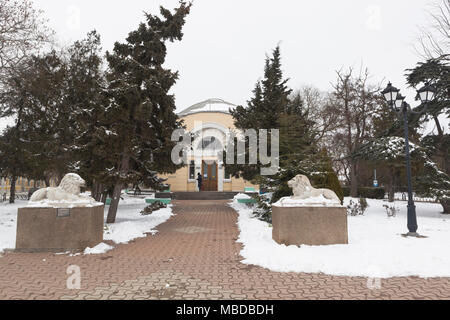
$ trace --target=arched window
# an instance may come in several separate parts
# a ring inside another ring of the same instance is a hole
[[[204,149],[202,150],[207,150],[211,151],[211,150],[215,151],[219,151],[223,149],[222,146],[222,145],[219,140],[214,137],[210,136],[205,138],[199,143],[198,148],[199,150]]]
[[[193,161],[190,162],[189,171],[189,179],[191,180],[195,180],[196,176],[195,178],[195,162]]]

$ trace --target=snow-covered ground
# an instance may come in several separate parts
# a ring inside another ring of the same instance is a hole
[[[117,244],[126,243],[135,239],[145,237],[149,234],[155,235],[158,231],[154,228],[167,221],[172,215],[172,205],[168,205],[168,207],[157,211],[147,216],[141,216],[140,211],[148,205],[140,203],[141,204],[124,204],[120,205],[116,220],[116,223],[106,225],[104,235],[104,240],[110,240]],[[105,221],[107,212],[106,207],[105,212]]]
[[[17,214],[18,208],[26,206],[28,202],[26,201],[17,201],[13,204],[0,203],[0,254],[6,249],[15,249],[16,234]]]
[[[238,242],[242,243],[244,247],[241,253],[244,264],[258,265],[271,270],[281,272],[292,272],[323,273],[333,275],[360,276],[382,278],[401,276],[442,277],[450,277],[450,216],[441,214],[442,208],[439,204],[425,203],[416,203],[420,234],[429,237],[424,239],[406,238],[400,236],[407,232],[406,223],[406,202],[395,202],[395,206],[401,210],[396,217],[389,218],[383,205],[393,205],[381,200],[372,200],[368,199],[369,207],[364,216],[348,217],[349,239],[349,245],[315,246],[290,246],[280,245],[272,240],[272,229],[270,225],[253,217],[252,210],[236,201],[230,204],[239,214],[238,224],[240,231]],[[345,198],[345,205],[349,205],[350,198]]]
[[[111,240],[116,244],[127,243],[135,239],[145,237],[149,234],[153,234],[157,233],[156,227],[165,222],[173,215],[171,205],[164,209],[159,210],[148,216],[143,216],[139,213],[147,206],[144,199],[125,196],[120,202],[115,224],[105,224],[104,240]],[[14,205],[0,203],[0,254],[6,249],[15,249],[17,213],[18,208],[27,206],[28,201],[17,201]],[[103,243],[93,248],[86,248],[84,254],[96,254],[106,252],[114,248]],[[105,222],[109,206],[105,206]]]

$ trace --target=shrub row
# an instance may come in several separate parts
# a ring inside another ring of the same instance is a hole
[[[366,198],[371,199],[384,199],[385,195],[386,192],[384,188],[365,187],[362,187],[358,188],[358,197]],[[344,194],[345,198],[350,196],[350,187],[346,186],[342,187]]]

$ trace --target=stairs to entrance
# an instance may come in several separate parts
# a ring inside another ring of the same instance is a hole
[[[239,192],[175,192],[171,193],[156,193],[155,198],[170,198],[173,200],[230,200],[234,198]]]

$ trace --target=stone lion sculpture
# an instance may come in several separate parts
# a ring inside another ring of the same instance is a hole
[[[317,189],[312,186],[309,179],[303,175],[298,175],[288,182],[288,186],[292,188],[294,196],[291,198],[294,200],[302,200],[322,196],[326,199],[335,201],[341,203],[341,201],[337,195],[332,190],[326,189]]]
[[[80,188],[85,186],[85,181],[78,174],[70,173],[65,175],[61,182],[59,186],[55,188],[51,187],[38,190],[30,197],[30,202],[36,202],[48,200],[48,201],[57,202],[61,201],[68,202],[75,202],[86,201],[91,202],[95,201],[94,199],[89,197],[80,195]]]

